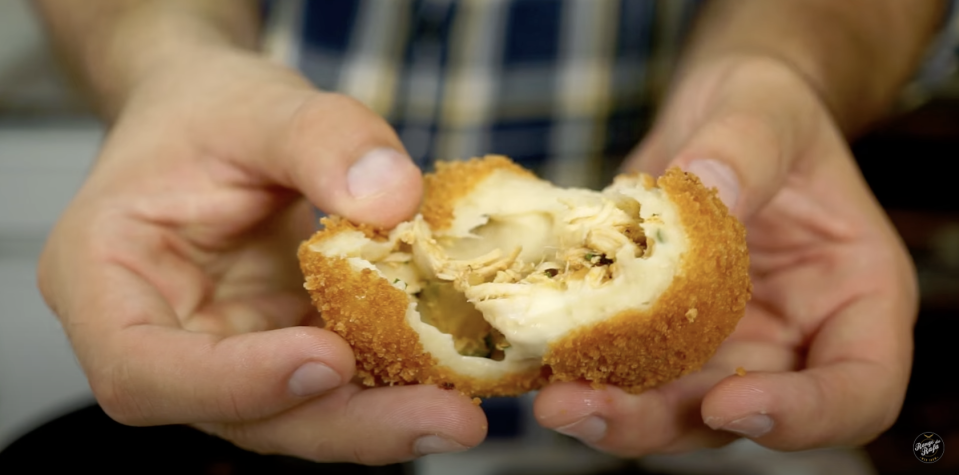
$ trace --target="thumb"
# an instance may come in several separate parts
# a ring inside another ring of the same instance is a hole
[[[831,121],[816,96],[802,80],[789,71],[772,68],[752,68],[728,74],[703,108],[690,107],[681,97],[668,108],[630,161],[628,165],[661,173],[665,168],[675,166],[695,175],[709,188],[714,188],[731,213],[742,220],[748,219],[770,201],[782,187],[788,175],[810,151]],[[697,96],[686,89],[680,96]]]
[[[698,131],[677,155],[670,165],[676,166],[698,177],[707,188],[714,188],[719,198],[736,217],[743,219],[749,216],[779,188],[782,180],[779,170],[786,167],[775,163],[783,159],[782,147],[777,137],[767,132],[760,132],[763,126],[756,124],[746,124],[749,118],[739,117],[723,119],[708,123]],[[754,128],[750,133],[744,134],[738,129]]]
[[[788,174],[805,151],[800,146],[805,143],[806,127],[794,118],[781,117],[779,122],[764,111],[738,111],[733,113],[720,112],[705,122],[680,149],[670,164],[697,176],[707,188],[715,188],[719,197],[733,215],[744,221],[754,215],[781,190]]]
[[[301,191],[311,203],[327,213],[340,215],[354,221],[385,227],[391,227],[414,214],[420,202],[422,191],[422,173],[411,160],[391,126],[377,114],[357,101],[342,95],[311,91],[291,95],[281,107],[281,112],[254,119],[260,123],[267,122],[258,133],[266,133],[262,153],[247,154],[248,164],[259,174],[267,177],[275,184]]]

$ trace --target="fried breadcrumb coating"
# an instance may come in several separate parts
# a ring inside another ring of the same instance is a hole
[[[751,294],[744,226],[731,216],[714,191],[706,189],[696,177],[673,168],[656,181],[644,174],[622,175],[603,192],[555,188],[502,156],[488,156],[480,159],[438,164],[436,173],[426,175],[424,200],[417,218],[386,231],[332,217],[322,220],[324,228],[301,245],[298,254],[310,296],[330,330],[342,336],[356,352],[358,374],[366,385],[433,384],[474,397],[516,396],[539,388],[551,381],[587,380],[596,385],[613,384],[635,394],[700,369],[735,327]]]

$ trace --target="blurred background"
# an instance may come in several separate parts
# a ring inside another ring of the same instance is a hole
[[[98,148],[102,133],[100,126],[83,108],[59,74],[26,0],[0,1],[0,448],[45,419],[87,402],[90,393],[84,377],[77,367],[58,322],[44,305],[35,284],[35,263],[46,235],[79,186]]]
[[[959,473],[959,388],[952,382],[953,340],[959,332],[959,203],[954,171],[959,168],[959,81],[950,81],[932,98],[913,98],[907,109],[852,145],[866,178],[914,255],[920,278],[922,306],[916,333],[915,364],[905,406],[895,426],[862,450],[829,450],[790,454],[773,453],[746,442],[682,457],[651,457],[637,464],[626,464],[594,452],[566,438],[537,429],[529,413],[529,399],[484,402],[491,419],[491,439],[478,449],[462,454],[429,457],[416,465],[418,474],[609,474],[624,473],[856,474]],[[26,0],[0,1],[0,450],[44,423],[93,402],[90,391],[58,323],[43,302],[35,285],[35,264],[47,233],[80,185],[103,137],[103,130],[60,75]],[[944,439],[945,458],[934,465],[917,464],[910,447],[919,433],[933,431]]]

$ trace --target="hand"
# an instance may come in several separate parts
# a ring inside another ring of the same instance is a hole
[[[213,50],[194,53],[146,81],[129,97],[89,177],[51,235],[39,265],[39,283],[46,301],[60,318],[99,403],[112,418],[129,425],[191,424],[253,451],[291,455],[313,460],[381,464],[403,461],[429,453],[466,449],[485,438],[486,422],[482,411],[457,393],[426,386],[363,389],[352,382],[355,360],[349,345],[334,333],[312,326],[321,324],[309,301],[296,258],[297,245],[311,234],[317,222],[310,205],[363,222],[391,227],[414,213],[420,200],[421,176],[390,127],[378,116],[350,98],[314,91],[301,77],[251,54]]]
[[[772,59],[727,57],[692,69],[684,74],[656,125],[627,167],[657,173],[674,164],[698,175],[708,185],[717,187],[720,197],[746,225],[754,293],[741,323],[703,370],[634,397],[612,386],[598,391],[579,383],[554,384],[540,392],[534,408],[543,426],[577,437],[598,449],[629,457],[721,446],[743,435],[769,448],[787,450],[865,443],[891,426],[900,411],[910,371],[912,352],[912,328],[917,310],[916,274],[903,246],[862,179],[840,133],[817,95],[793,69]],[[735,375],[736,367],[744,367],[746,376]]]

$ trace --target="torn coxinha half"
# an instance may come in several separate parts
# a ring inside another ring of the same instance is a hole
[[[367,385],[434,384],[473,396],[516,396],[553,381],[586,380],[598,385],[613,384],[635,394],[701,368],[735,327],[751,294],[744,226],[731,216],[714,191],[706,189],[696,177],[673,168],[657,181],[645,174],[621,175],[602,192],[556,187],[499,155],[459,162],[438,163],[436,172],[425,177],[425,197],[418,216],[387,231],[359,225],[337,218],[324,219],[324,228],[300,246],[299,257],[309,292],[328,329],[342,336],[355,350],[358,374]]]

